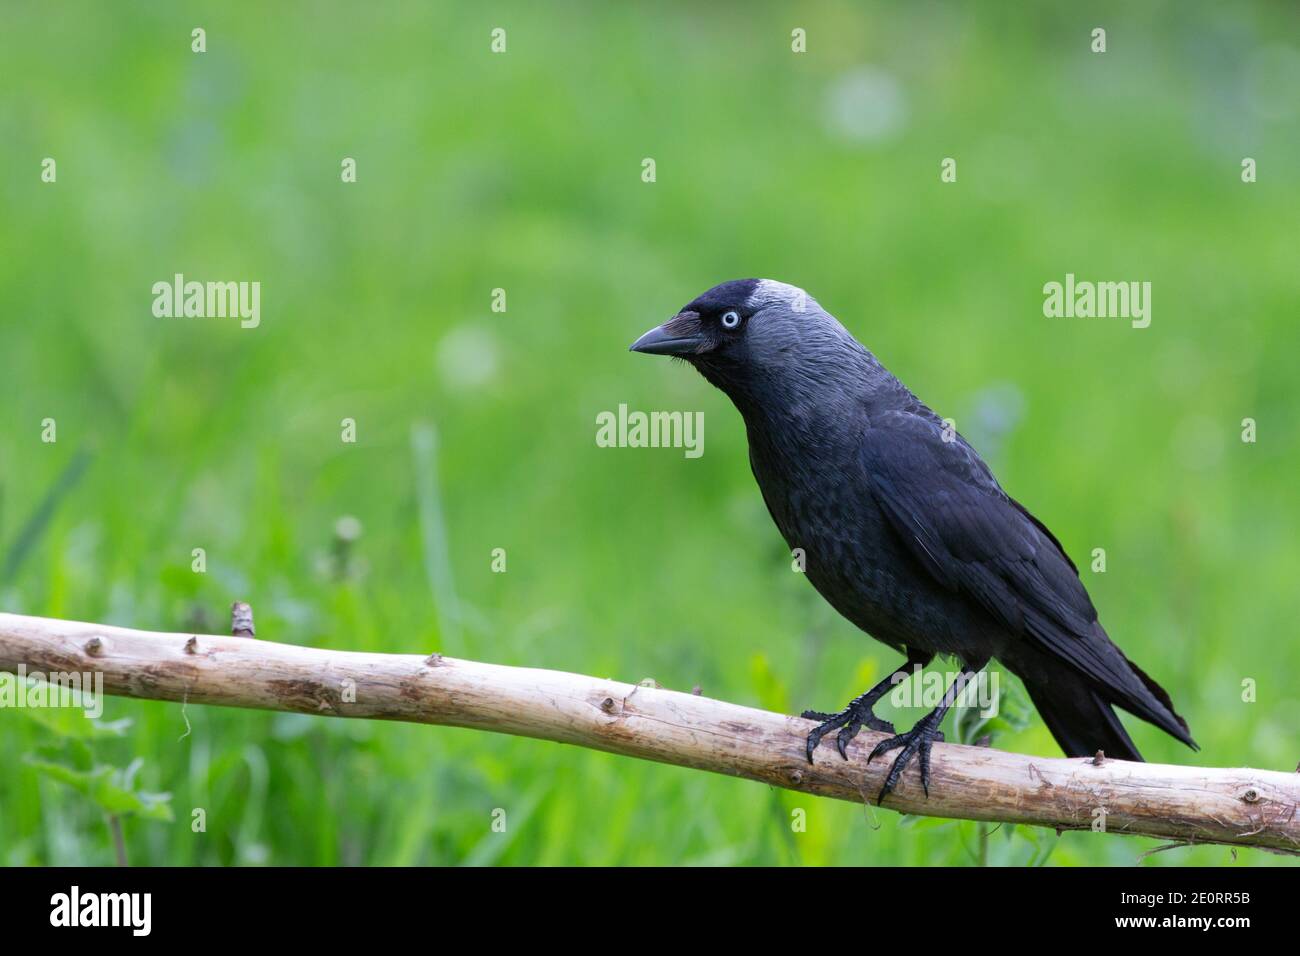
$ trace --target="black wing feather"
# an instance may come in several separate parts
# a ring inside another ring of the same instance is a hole
[[[928,573],[946,589],[969,595],[1014,634],[1027,637],[1095,682],[1116,703],[1190,743],[1185,724],[1169,707],[1167,694],[1154,695],[1144,677],[1107,637],[1075,567],[1050,531],[1003,491],[974,450],[954,432],[947,441],[942,422],[907,411],[895,411],[873,419],[863,441],[863,466],[874,497],[892,526]]]

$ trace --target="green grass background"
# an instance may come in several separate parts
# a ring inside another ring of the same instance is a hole
[[[446,654],[640,680],[789,712],[839,706],[894,664],[895,656],[834,615],[795,573],[749,474],[743,428],[730,404],[687,367],[627,353],[631,339],[719,280],[757,274],[803,285],[990,458],[1005,487],[1048,522],[1081,565],[1104,546],[1109,570],[1083,575],[1112,636],[1170,690],[1203,748],[1197,755],[1144,724],[1129,723],[1148,760],[1292,770],[1300,757],[1296,329],[1299,16],[1285,4],[857,4],[165,4],[15,2],[0,12],[0,600],[3,610],[170,630],[225,626],[231,600],[251,601],[261,637],[321,647]],[[542,742],[457,730],[188,707],[167,704],[109,699],[105,718],[135,720],[103,759],[144,758],[141,785],[174,794],[175,823],[126,821],[132,862],[192,864],[1133,864],[1155,841],[1001,827],[982,850],[975,824],[909,824],[896,814]],[[22,762],[49,734],[21,712],[0,712],[0,860],[10,865],[111,862],[109,834],[97,809]],[[1153,324],[1043,318],[1041,287],[1064,276],[1153,282]],[[262,323],[153,318],[150,286],[174,275],[262,282]],[[705,412],[705,454],[595,446],[595,414],[619,405]],[[1197,846],[1147,857],[1143,865],[1287,863],[1261,852]],[[364,525],[346,576],[329,570],[335,521],[346,513]],[[1060,753],[1037,718],[996,745],[1046,756]],[[1108,29],[1108,53],[1089,52],[1092,27]],[[489,53],[489,32],[507,29],[508,53]],[[340,183],[342,157],[357,159],[358,183]],[[939,182],[944,156],[958,159],[958,182]],[[1259,182],[1241,183],[1243,156],[1258,160]],[[207,549],[208,573],[190,573],[192,548]],[[190,52],[192,27],[206,28],[208,52]],[[790,52],[792,28],[807,30],[808,53]],[[57,419],[57,444],[39,441],[43,418]],[[1240,441],[1242,418],[1258,420],[1258,442]],[[45,156],[58,161],[56,185],[38,178]],[[340,442],[342,418],[357,420],[358,442]],[[206,809],[207,833],[190,832],[193,807]],[[507,289],[508,312],[489,311],[495,287]],[[657,183],[641,182],[642,158],[657,160]],[[490,573],[496,547],[507,549],[508,573]],[[507,811],[507,833],[491,831],[493,809]],[[430,456],[412,434],[437,436]]]

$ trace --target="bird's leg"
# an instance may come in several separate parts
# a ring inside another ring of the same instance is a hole
[[[895,788],[904,770],[913,757],[919,755],[919,767],[923,789],[927,797],[930,774],[930,753],[933,742],[943,740],[943,735],[938,729],[945,715],[965,687],[974,679],[987,663],[986,659],[976,664],[966,664],[962,671],[947,689],[939,706],[916,723],[911,730],[883,741],[876,746],[868,757],[867,762],[893,749],[902,748],[902,752],[896,757],[888,773],[877,799],[878,805]]]
[[[923,667],[931,661],[934,654],[908,649],[908,659],[892,673],[866,692],[853,700],[839,713],[829,713],[807,710],[800,715],[805,719],[816,720],[822,722],[806,738],[806,755],[809,763],[813,763],[813,754],[821,739],[829,732],[841,728],[836,741],[840,755],[847,760],[846,746],[863,726],[880,732],[893,734],[895,730],[892,724],[875,716],[873,710],[874,704],[887,694],[903,675],[909,675],[916,667]]]

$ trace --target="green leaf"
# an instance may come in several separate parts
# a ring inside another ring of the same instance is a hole
[[[70,787],[90,799],[106,814],[124,816],[133,814],[148,819],[171,821],[170,794],[134,790],[134,779],[143,763],[139,757],[124,769],[107,764],[87,764],[90,754],[85,745],[78,741],[75,746],[66,748],[60,760],[51,755],[52,748],[42,748],[42,756],[26,755],[23,760],[39,772]]]
[[[24,708],[18,711],[44,728],[60,737],[88,740],[121,738],[126,736],[132,724],[131,718],[124,718],[114,721],[87,718],[81,709],[73,708]]]

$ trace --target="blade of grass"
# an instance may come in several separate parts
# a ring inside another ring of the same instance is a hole
[[[411,443],[424,565],[435,604],[435,609],[444,649],[453,654],[462,652],[460,627],[461,617],[451,569],[446,528],[437,478],[437,440],[435,427],[428,423],[414,423],[411,432]]]
[[[8,584],[14,577],[26,559],[32,552],[46,531],[59,506],[71,492],[89,466],[92,456],[83,448],[76,451],[17,535],[6,556],[3,567],[0,571],[0,585]]]

